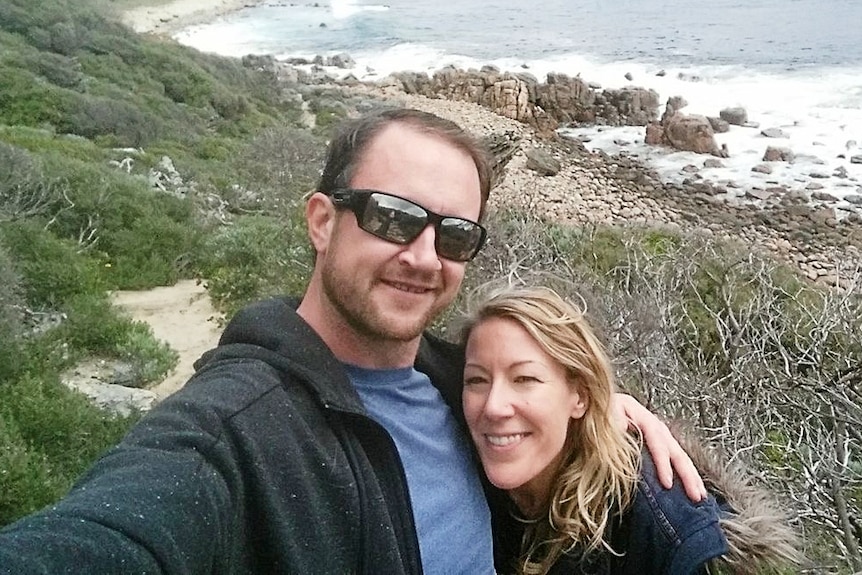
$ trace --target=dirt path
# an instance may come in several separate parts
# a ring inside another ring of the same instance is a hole
[[[193,364],[203,352],[215,346],[222,331],[218,323],[220,315],[213,307],[204,287],[193,280],[183,280],[172,286],[160,287],[144,291],[116,291],[112,296],[114,303],[128,312],[134,319],[149,324],[155,337],[165,342],[180,355],[179,362],[173,372],[161,383],[151,388],[162,399],[182,387],[194,371]]]

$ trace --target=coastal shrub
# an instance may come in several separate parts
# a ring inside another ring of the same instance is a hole
[[[3,90],[0,90],[0,123],[11,125],[22,125],[36,127],[41,127],[45,124],[57,127],[63,120],[68,98],[65,90],[52,85],[37,77],[30,71],[15,67],[5,65],[0,67],[0,74],[3,78],[4,82]]]
[[[74,296],[81,294],[98,293],[104,291],[105,287],[99,263],[88,256],[77,253],[78,243],[56,237],[34,220],[7,223],[0,227],[0,239],[4,244],[13,259],[22,278],[22,286],[26,299],[32,307],[58,310]]]
[[[148,325],[140,322],[132,321],[126,325],[125,332],[116,344],[114,350],[116,357],[131,363],[134,367],[134,371],[137,382],[142,386],[157,383],[163,380],[177,364],[179,357],[178,353],[166,343],[156,339]]]
[[[0,525],[3,525],[54,501],[65,493],[71,485],[99,454],[118,442],[137,417],[123,417],[107,414],[92,405],[85,397],[62,386],[56,377],[25,376],[0,386],[0,445],[4,446],[0,453],[0,496]]]
[[[16,375],[19,370],[20,349],[24,328],[23,320],[26,303],[23,298],[23,290],[21,286],[21,280],[12,260],[0,241],[0,343],[0,381],[7,381]]]
[[[63,494],[64,486],[57,476],[50,474],[50,463],[45,456],[30,449],[15,427],[14,421],[0,413],[0,444],[3,448],[0,452],[0,467],[3,471],[0,475],[0,526],[5,525],[48,504]]]
[[[202,250],[202,258],[198,266],[200,274],[205,279],[208,292],[217,306],[229,317],[241,307],[257,299],[278,294],[300,295],[304,290],[311,271],[311,256],[305,231],[274,218],[262,216],[244,216],[237,219],[233,225],[222,228],[207,241]]]
[[[74,89],[79,87],[83,79],[80,65],[75,59],[65,56],[48,52],[38,52],[24,59],[23,65],[37,74],[48,82],[62,88]]]
[[[309,131],[287,126],[269,128],[256,135],[239,154],[238,168],[243,175],[256,184],[265,203],[264,207],[267,211],[288,217],[299,212],[302,196],[314,188],[322,165],[324,146],[322,138],[312,135]]]
[[[63,209],[53,214],[49,231],[78,245],[77,250],[88,255],[99,264],[106,287],[117,289],[128,289],[173,283],[184,272],[175,264],[194,250],[200,231],[192,201],[150,189],[143,178],[129,177],[124,171],[64,157],[52,155],[46,158],[45,169],[52,173],[66,173]]]
[[[107,296],[103,294],[82,294],[71,299],[66,306],[66,320],[50,334],[51,338],[66,345],[71,360],[89,357],[115,358],[127,361],[133,365],[136,382],[139,386],[159,381],[175,366],[178,359],[177,353],[164,343],[154,339],[149,326],[132,320],[111,304]]]
[[[215,111],[223,118],[230,120],[237,120],[249,112],[250,108],[249,100],[242,94],[237,94],[229,92],[223,88],[219,88],[214,91],[210,99],[210,103]]]
[[[347,114],[347,107],[340,101],[328,98],[311,99],[309,108],[315,115],[315,125],[314,132],[320,135],[328,135],[336,125],[346,118]]]
[[[171,58],[165,58],[161,72],[157,76],[163,85],[165,95],[176,103],[181,103],[199,107],[209,104],[213,86],[206,76],[193,67],[184,65],[181,61]]]
[[[29,153],[34,167],[28,179],[37,179],[33,176],[54,181],[62,181],[65,175],[64,171],[51,169],[43,165],[44,155],[55,155],[68,160],[81,160],[94,163],[105,162],[110,158],[110,152],[96,145],[91,141],[84,138],[61,134],[50,128],[35,128],[24,126],[0,126],[0,141],[5,141],[6,145],[18,148]]]
[[[191,259],[199,237],[194,227],[171,218],[164,213],[150,213],[135,220],[126,229],[114,229],[104,237],[103,249],[110,250],[107,273],[109,285],[123,289],[141,289],[155,285],[171,285],[185,275],[190,273],[184,264]],[[147,233],[154,229],[159,229],[159,234]]]
[[[144,111],[130,103],[116,99],[88,96],[80,96],[70,103],[68,114],[58,127],[58,129],[92,139],[101,136],[114,136],[119,146],[140,147],[148,144],[160,136],[161,128],[161,120],[154,115]]]

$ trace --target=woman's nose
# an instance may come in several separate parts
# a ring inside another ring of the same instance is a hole
[[[492,418],[498,418],[509,417],[514,414],[514,409],[510,387],[504,383],[500,382],[494,382],[491,386],[484,407],[485,416]]]

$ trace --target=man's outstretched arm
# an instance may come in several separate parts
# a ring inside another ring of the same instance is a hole
[[[627,394],[617,393],[614,399],[614,405],[619,423],[627,428],[631,425],[639,429],[656,466],[657,475],[661,484],[668,489],[673,486],[674,472],[681,481],[689,498],[695,502],[701,501],[707,494],[704,482],[689,456],[672,434],[668,426],[633,397]]]

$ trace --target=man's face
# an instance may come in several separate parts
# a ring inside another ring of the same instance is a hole
[[[388,242],[360,229],[353,212],[339,209],[327,246],[318,255],[322,269],[322,282],[326,297],[350,328],[360,336],[383,340],[411,341],[420,336],[425,327],[452,302],[463,278],[465,263],[440,258],[434,248],[436,229],[428,225],[412,243],[401,245]],[[480,184],[475,164],[469,155],[441,139],[405,125],[392,124],[376,136],[364,153],[350,184],[352,188],[376,190],[403,197],[439,214],[477,221],[480,209]]]

